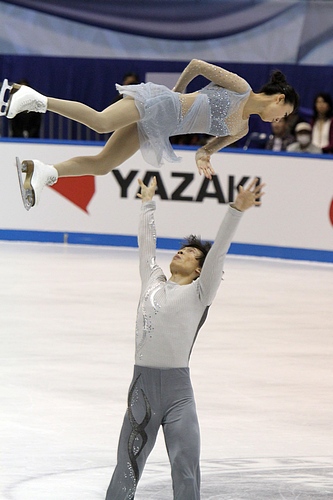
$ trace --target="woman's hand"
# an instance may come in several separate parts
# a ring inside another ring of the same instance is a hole
[[[147,186],[143,183],[141,179],[137,179],[141,189],[141,193],[138,193],[137,196],[138,197],[144,202],[150,201],[152,200],[156,190],[157,185],[157,181],[155,175],[151,181],[149,186]]]
[[[205,150],[201,149],[198,149],[195,157],[198,170],[200,175],[203,173],[207,179],[212,179],[212,175],[215,175],[215,172],[210,162],[210,156]]]

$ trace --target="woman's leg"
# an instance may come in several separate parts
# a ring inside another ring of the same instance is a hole
[[[47,101],[47,110],[56,113],[85,125],[98,133],[109,133],[136,122],[140,120],[140,115],[135,103],[134,99],[130,97],[126,97],[111,105],[100,112],[82,103],[74,101],[63,100],[49,97]]]
[[[136,123],[115,131],[99,154],[95,156],[86,156],[76,157],[66,161],[53,165],[47,165],[42,163],[38,160],[24,160],[22,163],[22,172],[26,173],[24,184],[24,188],[25,192],[24,196],[29,208],[38,204],[43,188],[47,185],[51,186],[58,181],[58,177],[92,175],[102,175],[106,174],[132,156],[139,148],[139,141],[137,127]]]
[[[92,175],[105,175],[131,157],[139,148],[139,141],[137,127],[136,123],[115,131],[105,145],[100,153],[95,156],[86,156],[76,157],[71,159],[54,165],[58,173],[58,177]]]
[[[140,120],[140,115],[133,98],[128,96],[109,106],[100,112],[80,102],[58,99],[43,95],[27,86],[14,84],[7,104],[6,116],[11,119],[19,113],[25,111],[31,111],[44,113],[48,110],[83,124],[99,133],[108,133],[136,122]]]

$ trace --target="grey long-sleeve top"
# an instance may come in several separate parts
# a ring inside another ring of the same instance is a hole
[[[142,285],[136,320],[136,340],[135,363],[137,365],[164,369],[171,368],[187,367],[193,346],[199,330],[207,317],[208,309],[214,298],[222,279],[224,260],[239,222],[243,213],[229,206],[226,214],[220,226],[215,241],[206,258],[199,277],[190,284],[186,285],[180,285],[167,279],[163,271],[156,263],[156,235],[154,215],[155,209],[155,201],[142,203],[138,238],[140,261],[140,272]]]

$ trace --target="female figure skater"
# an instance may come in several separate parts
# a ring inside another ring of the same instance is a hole
[[[54,112],[83,124],[99,133],[114,132],[100,153],[95,156],[86,156],[78,157],[53,165],[46,165],[37,160],[25,160],[22,165],[26,175],[24,187],[32,193],[31,206],[38,204],[43,186],[54,184],[59,177],[91,175],[105,175],[128,159],[139,149],[147,162],[154,166],[161,166],[163,158],[171,162],[179,161],[169,142],[169,136],[187,133],[204,133],[215,136],[196,152],[196,162],[199,172],[210,179],[215,173],[210,162],[211,154],[238,140],[248,132],[248,122],[251,114],[258,114],[263,121],[277,121],[293,112],[298,104],[298,95],[279,70],[273,73],[269,82],[262,87],[259,93],[254,93],[248,83],[237,75],[217,66],[194,58],[182,73],[173,90],[161,85],[150,83],[126,86],[116,85],[117,90],[126,97],[99,112],[81,103],[47,97],[26,86],[13,85],[8,103],[3,103],[7,117],[12,118],[18,113],[24,111]],[[188,84],[200,74],[212,82],[200,90],[189,94],[184,93]],[[4,95],[5,89],[0,94]]]

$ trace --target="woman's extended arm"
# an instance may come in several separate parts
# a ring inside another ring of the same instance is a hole
[[[211,139],[203,146],[198,149],[196,153],[196,162],[198,170],[201,176],[202,172],[207,178],[211,179],[212,175],[215,175],[215,172],[210,162],[210,158],[212,154],[229,145],[235,142],[241,138],[249,131],[246,129],[233,136],[215,137]]]
[[[241,94],[246,92],[250,86],[245,80],[234,73],[228,71],[218,66],[196,59],[192,59],[180,76],[173,90],[177,92],[184,92],[188,84],[197,76],[201,75],[217,85],[218,85],[227,89]]]

